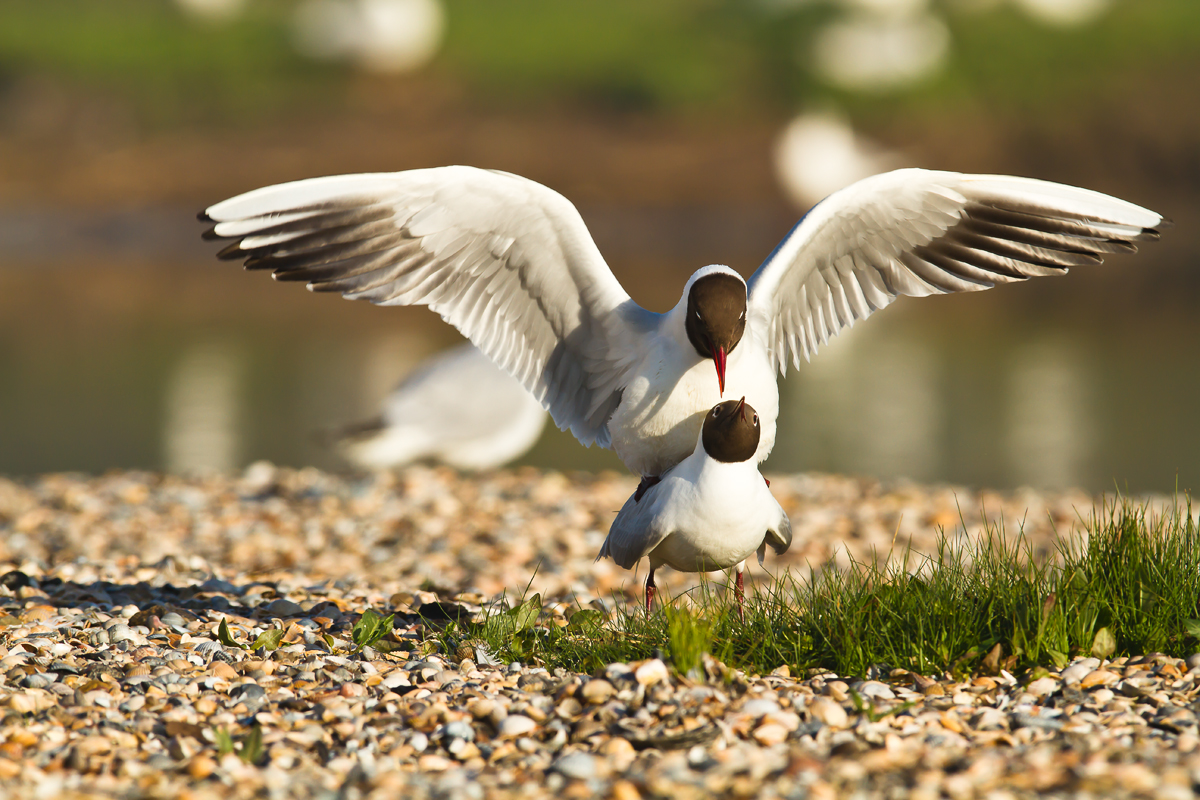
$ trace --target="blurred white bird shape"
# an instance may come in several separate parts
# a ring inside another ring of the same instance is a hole
[[[736,574],[735,592],[740,615],[743,611],[745,559],[757,550],[761,565],[768,544],[780,555],[788,549],[792,540],[790,523],[753,460],[761,433],[760,417],[744,398],[739,401],[726,401],[714,406],[705,418],[692,454],[668,471],[638,499],[636,494],[628,499],[614,521],[596,560],[609,557],[625,569],[632,569],[644,556],[650,559],[644,600],[649,613],[656,588],[654,572],[664,564],[683,572],[707,572],[734,567]]]
[[[463,470],[486,470],[496,468],[523,455],[537,442],[548,415],[539,403],[521,384],[468,342],[427,359],[395,387],[385,400],[379,418],[348,426],[336,434],[337,444],[345,456],[359,466],[371,470],[388,469],[423,460],[438,461]]]
[[[1096,192],[1025,178],[907,169],[872,176],[839,190],[814,207],[784,238],[748,281],[726,266],[705,266],[690,277],[675,308],[661,315],[640,308],[611,273],[576,209],[563,195],[517,175],[458,166],[390,173],[325,177],[262,188],[216,204],[200,216],[214,224],[205,237],[234,240],[218,256],[245,261],[246,269],[270,269],[276,278],[385,305],[426,305],[446,319],[538,398],[560,428],[569,429],[583,444],[610,447],[648,485],[692,453],[704,418],[725,393],[746,397],[759,415],[762,431],[754,462],[764,461],[774,445],[778,407],[777,373],[808,358],[840,331],[900,297],[972,291],[1042,275],[1062,275],[1069,266],[1099,264],[1104,254],[1135,251],[1134,243],[1157,238],[1162,215]]]

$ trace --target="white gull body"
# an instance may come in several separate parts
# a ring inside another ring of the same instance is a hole
[[[378,422],[354,427],[340,438],[339,446],[350,460],[367,469],[395,468],[415,461],[432,459],[463,470],[484,470],[496,468],[523,455],[537,442],[548,416],[538,401],[518,382],[470,343],[440,353],[423,362],[387,396]]]
[[[740,573],[745,559],[758,550],[760,564],[768,544],[780,554],[792,543],[789,519],[770,491],[753,460],[725,463],[710,457],[698,439],[692,454],[671,469],[637,501],[631,495],[615,519],[597,559],[609,557],[628,570],[644,557],[649,557],[651,571],[664,564],[683,572],[704,572],[736,567]]]
[[[234,240],[220,255],[319,290],[387,305],[426,305],[452,324],[538,398],[560,428],[569,429],[584,444],[612,447],[629,468],[642,476],[658,476],[691,454],[703,414],[720,398],[712,363],[691,345],[681,323],[688,294],[667,314],[652,313],[636,305],[608,268],[574,206],[560,194],[519,176],[467,167],[445,167],[395,173],[331,176],[258,189],[212,206],[202,216],[215,224],[207,236]],[[795,226],[748,281],[747,318],[742,341],[728,355],[725,397],[742,396],[759,411],[764,429],[756,460],[765,459],[773,447],[778,406],[776,378],[842,330],[902,296],[981,290],[1034,276],[1064,274],[1069,266],[1099,263],[1103,254],[1134,251],[1133,242],[1156,238],[1161,215],[1103,194],[1031,179],[906,169],[866,178],[824,199]]]

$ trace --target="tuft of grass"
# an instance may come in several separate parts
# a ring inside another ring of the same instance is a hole
[[[351,636],[355,652],[360,652],[365,648],[377,645],[381,639],[393,630],[394,614],[383,617],[368,607],[353,627]]]
[[[861,677],[873,667],[900,668],[926,674],[1026,669],[1064,664],[1077,655],[1108,657],[1163,652],[1181,657],[1200,648],[1200,538],[1189,500],[1158,515],[1123,498],[1094,509],[1083,534],[1062,540],[1050,557],[1039,558],[1021,533],[1009,538],[1001,525],[989,526],[979,541],[952,541],[942,534],[936,553],[924,556],[907,551],[899,558],[852,563],[846,570],[827,569],[809,578],[786,574],[748,596],[745,623],[740,621],[729,593],[706,583],[648,615],[636,604],[621,605],[607,615],[588,609],[576,612],[565,626],[534,624],[542,600],[537,596],[464,631],[504,659],[527,661],[589,673],[613,662],[643,659],[661,651],[684,675],[698,668],[706,652],[735,669],[764,673],[785,664],[795,673],[818,668]]]

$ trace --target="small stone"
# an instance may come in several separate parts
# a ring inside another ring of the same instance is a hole
[[[809,707],[809,711],[816,719],[833,728],[843,728],[847,726],[849,720],[847,712],[841,705],[828,698],[818,696]]]
[[[136,643],[141,637],[132,630],[128,625],[122,624],[118,624],[108,629],[109,641],[114,644],[124,641],[131,641]]]
[[[661,659],[652,659],[647,661],[637,668],[635,675],[637,682],[644,686],[651,686],[658,683],[667,681],[669,677],[669,671]]]
[[[9,707],[14,711],[21,713],[30,713],[36,711],[38,706],[38,702],[35,695],[28,693],[18,693],[12,695],[9,699]]]
[[[583,697],[589,704],[596,705],[601,705],[608,701],[612,696],[616,694],[616,689],[609,681],[602,679],[593,679],[585,683],[581,691]]]
[[[526,716],[518,714],[514,714],[506,717],[498,727],[498,737],[504,739],[521,737],[533,731],[537,728],[537,723],[532,719]]]
[[[573,719],[579,716],[583,711],[583,707],[581,703],[573,697],[567,697],[560,702],[556,708],[556,714],[560,717],[567,720]]]
[[[1095,667],[1081,662],[1077,662],[1063,669],[1060,675],[1062,682],[1069,685],[1077,684],[1085,677],[1095,669]]]
[[[825,688],[827,694],[839,703],[849,701],[849,687],[845,682],[836,680],[826,683]]]
[[[756,698],[746,702],[741,709],[742,713],[748,714],[754,717],[760,717],[780,710],[778,703],[773,700],[766,698]]]
[[[629,741],[620,737],[612,737],[602,746],[601,750],[613,768],[619,772],[625,771],[636,758],[636,751]]]
[[[1189,670],[1200,668],[1200,653],[1194,653],[1188,656],[1185,663]]]
[[[753,733],[754,739],[760,744],[764,746],[772,746],[786,741],[788,734],[788,729],[777,723],[767,723],[756,729]]]
[[[247,704],[258,703],[260,704],[266,700],[266,690],[256,684],[250,683],[244,683],[233,687],[229,692],[229,696],[232,700],[246,702]]]
[[[201,754],[192,758],[189,762],[187,768],[189,776],[196,780],[202,780],[213,774],[217,766],[216,762],[205,755]]]
[[[1086,690],[1098,686],[1106,686],[1120,681],[1120,676],[1107,670],[1097,669],[1088,674],[1080,683],[1080,688]]]
[[[477,720],[483,720],[489,717],[497,705],[496,701],[489,698],[475,698],[468,702],[466,708],[473,718]]]
[[[964,733],[965,729],[964,723],[959,715],[953,711],[945,711],[940,716],[940,721],[943,727],[949,730],[960,734]]]
[[[763,718],[764,724],[768,723],[772,723],[780,725],[790,732],[798,730],[801,723],[800,716],[794,712],[781,710],[767,714]]]
[[[610,792],[611,800],[641,800],[641,795],[635,784],[627,780],[621,779],[613,783]]]
[[[339,691],[342,697],[350,698],[363,696],[367,693],[367,689],[361,684],[350,682],[343,683]]]
[[[475,737],[475,733],[474,729],[468,722],[462,721],[454,721],[448,723],[443,727],[442,732],[443,737],[447,739],[461,739],[469,741],[473,741]]]
[[[418,761],[418,767],[421,771],[434,772],[442,772],[454,766],[454,762],[441,756],[434,754],[421,755]]]
[[[214,660],[209,669],[210,672],[213,676],[227,680],[235,680],[238,676],[233,667],[223,661]]]
[[[28,675],[20,681],[20,685],[26,688],[41,689],[46,689],[55,683],[56,676],[45,673],[36,673]]]
[[[574,752],[558,757],[550,769],[568,778],[576,780],[587,780],[595,777],[597,769],[595,757],[585,752]]]
[[[1032,682],[1026,687],[1026,691],[1038,697],[1047,696],[1058,690],[1060,685],[1058,681],[1050,677],[1043,677]]]
[[[304,612],[303,608],[296,602],[283,598],[278,598],[261,607],[265,612],[273,617],[289,617],[302,615]]]
[[[882,682],[876,681],[865,681],[856,686],[856,691],[862,696],[878,700],[890,700],[895,699],[895,695],[891,688]]]

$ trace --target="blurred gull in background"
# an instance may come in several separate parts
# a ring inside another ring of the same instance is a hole
[[[1086,466],[1094,451],[1096,426],[1088,389],[1088,356],[1081,347],[1069,341],[1051,339],[1033,342],[1017,353],[1009,376],[1008,427],[1005,443],[1014,476],[1020,482],[1039,487],[1068,488],[1079,484],[1087,479]]]
[[[238,466],[239,401],[245,370],[245,358],[238,348],[225,342],[208,341],[195,344],[184,352],[175,366],[167,385],[165,404],[164,437],[165,463],[168,470],[175,472],[216,471],[229,472]]]
[[[788,196],[798,207],[807,209],[834,192],[857,181],[875,174],[904,166],[900,158],[857,135],[843,117],[831,113],[813,113],[799,115],[787,126],[776,145],[775,162],[777,177]]]
[[[913,84],[932,75],[944,62],[949,49],[950,37],[949,30],[941,19],[921,9],[922,3],[904,3],[900,9],[886,13],[853,13],[846,18],[832,23],[819,32],[814,47],[815,69],[822,77],[840,88],[852,90],[892,90]]]
[[[303,54],[318,60],[349,61],[368,71],[386,73],[406,72],[421,67],[432,59],[441,43],[444,26],[444,12],[438,0],[306,0],[296,8],[294,20],[294,39],[297,49]]]
[[[524,454],[537,442],[548,416],[540,404],[520,383],[497,366],[469,342],[428,359],[392,391],[385,401],[381,416],[373,420],[349,426],[335,435],[340,451],[358,466],[371,470],[397,467],[422,459],[433,459],[463,470],[484,470],[498,467]]]
[[[225,22],[233,19],[241,13],[245,6],[245,0],[175,0],[175,4],[188,16],[207,22]]]
[[[1014,0],[1015,5],[1038,22],[1057,27],[1076,27],[1092,21],[1108,10],[1112,4],[1111,0]]]

